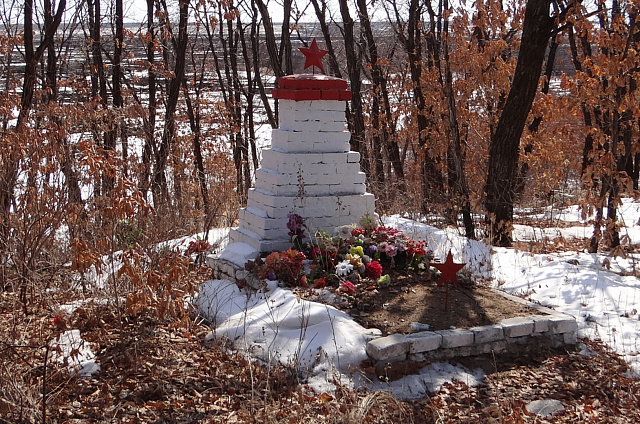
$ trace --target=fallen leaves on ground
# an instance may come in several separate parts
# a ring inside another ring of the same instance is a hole
[[[471,387],[455,382],[419,401],[401,402],[384,393],[364,393],[340,387],[332,394],[310,392],[291,369],[277,366],[267,367],[248,361],[221,339],[209,344],[204,338],[210,331],[196,315],[178,324],[173,320],[159,318],[149,311],[135,315],[125,315],[117,307],[89,303],[64,318],[68,328],[77,328],[94,349],[101,370],[90,378],[72,377],[64,365],[45,360],[46,341],[53,339],[60,330],[51,322],[58,312],[44,306],[41,315],[24,316],[14,294],[5,291],[0,299],[0,331],[4,336],[0,349],[0,422],[41,422],[45,411],[47,422],[74,423],[257,423],[335,423],[339,422],[378,423],[487,423],[582,422],[617,423],[640,422],[640,382],[625,376],[626,364],[613,353],[596,342],[583,341],[592,354],[587,356],[574,352],[537,352],[535,356],[510,358],[502,356],[486,360],[483,365],[489,372],[485,386]],[[538,399],[558,399],[564,404],[566,410],[551,418],[532,416],[525,410],[526,403]],[[42,401],[42,387],[46,390],[45,405]]]

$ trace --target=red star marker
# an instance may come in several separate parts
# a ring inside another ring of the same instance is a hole
[[[298,49],[305,55],[305,61],[304,70],[311,66],[314,67],[313,72],[315,75],[315,67],[319,67],[320,71],[324,72],[322,62],[322,57],[329,52],[326,50],[319,49],[315,38],[314,38],[309,48],[302,47]]]
[[[449,251],[445,262],[440,264],[432,264],[432,266],[439,270],[441,273],[438,283],[438,285],[442,285],[447,282],[451,282],[458,285],[457,272],[464,267],[466,263],[457,264],[453,262],[453,257],[451,251]]]

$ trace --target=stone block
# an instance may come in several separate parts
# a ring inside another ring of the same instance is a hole
[[[366,353],[372,358],[378,361],[383,361],[398,357],[405,356],[409,353],[409,344],[405,336],[396,334],[378,338],[367,343],[366,348]]]
[[[478,345],[477,346],[478,350],[478,354],[485,354],[498,353],[502,352],[506,350],[508,346],[508,342],[503,339]]]
[[[455,348],[465,346],[469,346],[474,344],[474,334],[472,331],[465,329],[455,329],[451,330],[440,330],[435,332],[442,336],[442,348]]]
[[[534,323],[531,318],[521,317],[514,318],[502,319],[499,323],[503,328],[504,333],[505,337],[513,338],[518,337],[526,336],[530,335],[533,331],[534,327]]]
[[[534,327],[533,332],[536,333],[545,333],[549,331],[549,317],[547,316],[537,315],[536,315],[528,317],[531,318],[534,322]]]
[[[470,328],[470,330],[474,335],[474,344],[482,344],[504,339],[504,333],[502,325],[489,325],[483,326]]]
[[[426,352],[438,349],[441,347],[442,339],[442,335],[435,332],[421,332],[408,335],[406,337],[410,345],[409,350],[410,354]]]
[[[573,332],[577,331],[577,324],[576,320],[572,316],[563,314],[555,314],[549,318],[549,331],[553,334],[566,333]]]
[[[568,332],[563,334],[564,343],[570,345],[575,345],[577,342],[577,331],[571,331],[573,332]]]

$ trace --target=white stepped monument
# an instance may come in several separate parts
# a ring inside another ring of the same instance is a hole
[[[230,231],[230,243],[217,258],[211,258],[210,265],[228,275],[219,262],[231,262],[240,253],[247,259],[254,259],[259,253],[286,250],[292,246],[287,226],[288,214],[295,213],[302,217],[308,229],[307,237],[312,237],[314,232],[321,229],[332,233],[337,226],[355,223],[366,214],[374,215],[375,209],[375,196],[366,192],[366,175],[359,170],[360,154],[349,150],[350,131],[346,130],[345,102],[352,97],[345,80],[329,76],[312,74],[299,74],[281,77],[272,94],[279,103],[279,128],[272,130],[272,147],[263,150],[261,166],[256,173],[255,187],[249,190],[247,204],[239,213],[239,226]],[[310,48],[301,50],[306,56],[305,67],[316,66],[322,69],[321,58],[327,52],[319,49],[314,38]]]

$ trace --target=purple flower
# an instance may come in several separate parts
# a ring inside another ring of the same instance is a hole
[[[273,270],[269,270],[267,277],[268,279],[273,281],[276,280],[277,277],[275,271]]]
[[[292,236],[297,235],[303,238],[306,237],[302,233],[304,221],[300,215],[293,213],[287,214],[288,220],[287,227],[289,230],[289,235]]]

